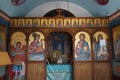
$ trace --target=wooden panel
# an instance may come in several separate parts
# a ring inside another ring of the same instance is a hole
[[[27,80],[45,80],[45,70],[44,72],[45,68],[44,63],[38,63],[34,62],[36,63],[28,63],[27,68],[27,73],[26,77],[27,75]]]
[[[111,80],[111,74],[110,76],[111,72],[110,67],[110,63],[106,63],[108,62],[104,63],[106,62],[102,63],[98,62],[100,63],[95,63],[94,68],[94,80]]]
[[[91,67],[91,63],[82,63],[76,62],[75,64],[74,71],[75,69],[74,74],[75,80],[92,80],[92,76]]]

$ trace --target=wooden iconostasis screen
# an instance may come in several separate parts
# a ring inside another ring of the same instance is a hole
[[[69,80],[112,80],[112,69],[111,65],[112,61],[111,56],[111,45],[110,41],[111,39],[110,34],[109,27],[105,27],[105,23],[103,28],[103,22],[107,22],[106,25],[107,26],[109,22],[108,22],[106,18],[97,18],[93,19],[87,18],[82,20],[78,18],[74,19],[75,18],[66,19],[62,18],[58,19],[46,19],[42,18],[38,19],[23,19],[15,18],[16,19],[11,19],[11,24],[9,34],[9,45],[10,43],[9,50],[10,54],[13,65],[11,65],[9,69],[10,69],[9,75],[11,79],[17,79],[21,78],[24,80],[24,78],[27,80],[51,80],[47,77],[51,77],[51,79],[54,79],[55,75],[61,75],[62,71],[58,73],[50,74],[53,72],[48,72],[47,68],[50,68],[54,66],[59,66],[56,69],[60,67],[59,65],[63,66],[61,67],[67,66],[68,68],[68,66],[72,67],[70,72],[67,72],[73,77],[71,78],[66,78]],[[85,21],[87,23],[92,20],[91,24],[87,25],[87,24],[80,24]],[[70,26],[73,25],[74,21],[78,23],[73,26],[77,26],[75,27]],[[31,25],[27,24],[27,20],[30,20]],[[58,79],[67,80],[62,77],[59,77],[60,78]],[[66,25],[66,23],[71,23],[70,25]],[[53,21],[53,25],[49,23]],[[51,67],[47,67],[49,63]],[[13,24],[12,21],[13,21],[17,22]],[[51,74],[53,77],[47,75]],[[90,27],[88,29],[88,26],[92,26]],[[54,27],[50,27],[50,25],[52,26]],[[59,70],[55,70],[57,71],[59,72]],[[23,21],[22,23],[20,22]],[[62,25],[61,23],[62,20]],[[101,23],[99,24],[96,23]],[[35,27],[32,26],[37,26]]]
[[[87,32],[80,31],[82,32],[78,32],[75,37],[75,61],[74,74],[80,75],[82,76],[75,76],[75,80],[81,79],[84,80],[111,80],[111,76],[110,72],[111,74],[110,63],[110,56],[111,54],[109,49],[111,48],[109,46],[108,48],[109,41],[108,36],[105,32],[101,31],[99,31],[95,32],[92,38],[92,40],[90,36]],[[102,73],[105,76],[101,76]],[[104,64],[104,68],[103,66]],[[85,77],[86,76],[88,77]]]
[[[9,68],[9,75],[11,80],[14,79],[20,79],[24,80],[25,78],[25,74],[27,73],[30,74],[27,71],[31,72],[31,73],[32,74],[27,77],[26,78],[26,79],[31,80],[35,80],[33,79],[39,80],[37,79],[41,78],[41,80],[44,80],[44,70],[43,68],[45,68],[44,63],[43,66],[42,65],[41,67],[42,63],[40,64],[39,62],[39,65],[30,63],[36,61],[43,61],[44,59],[44,48],[45,46],[44,41],[44,37],[42,33],[38,32],[34,32],[29,35],[29,38],[27,43],[26,38],[27,34],[26,36],[23,32],[18,31],[18,32],[13,33],[10,38],[11,42],[10,40],[10,56],[13,63]],[[36,77],[31,76],[34,75],[35,74],[34,71],[33,71],[32,72],[30,70],[32,70],[30,69],[34,70],[35,69],[39,69],[36,71],[42,70],[42,72],[37,72],[40,73],[42,76],[43,74],[43,78],[39,77],[40,76]],[[40,66],[39,67],[39,68],[36,67]]]

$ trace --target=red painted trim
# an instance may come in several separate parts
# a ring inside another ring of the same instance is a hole
[[[10,18],[10,16],[0,9],[0,13],[1,12],[5,15]]]

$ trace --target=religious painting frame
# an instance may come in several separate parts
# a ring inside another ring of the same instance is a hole
[[[87,19],[87,27],[93,27],[93,19],[89,18],[91,19]]]
[[[114,49],[114,57],[115,61],[120,62],[120,25],[119,25],[112,29],[113,31],[113,37]]]
[[[109,20],[107,19],[102,19],[102,27],[109,27]]]
[[[18,25],[17,19],[10,19],[10,27],[17,27],[17,23]]]
[[[10,79],[12,80],[13,79],[17,79],[21,78],[25,76],[26,62],[26,55],[27,51],[26,53],[27,48],[26,35],[22,32],[18,32],[20,31],[13,33],[11,37],[9,38],[11,39],[10,44],[10,54],[9,54],[13,64],[12,65],[12,69],[11,67],[9,71]],[[12,74],[15,73],[15,75],[14,76],[10,74]]]
[[[28,61],[44,61],[45,57],[45,53],[44,55],[45,51],[44,53],[45,47],[44,35],[40,32],[36,31],[34,32],[32,32],[29,36],[29,40],[28,53]]]
[[[48,19],[41,19],[41,27],[48,27]]]
[[[94,59],[96,61],[106,61],[110,60],[109,57],[110,59],[110,55],[108,49],[109,44],[108,43],[108,36],[105,32],[101,31],[97,31],[93,36],[93,45]]]
[[[52,27],[50,28],[55,27],[56,23],[55,25],[55,19],[51,19],[53,18],[49,19],[49,27]]]
[[[101,27],[101,19],[97,18],[95,18],[94,21],[94,27]]]
[[[32,23],[33,23],[32,19],[26,19],[25,22],[26,27],[33,27]]]
[[[71,26],[74,27],[79,27],[79,22],[77,18],[75,19],[71,19],[71,24],[72,22]]]
[[[36,27],[34,28],[40,27],[41,23],[40,19],[38,18],[36,18],[32,20],[33,27]]]
[[[75,52],[74,53],[75,61],[90,61],[91,59],[91,41],[90,36],[87,32],[82,31],[78,32],[75,36]]]
[[[69,33],[65,32],[53,32],[47,36],[47,44],[48,42],[47,47],[48,48],[47,51],[48,51],[47,58],[47,63],[50,64],[59,64],[57,65],[61,64],[59,65],[64,64],[62,65],[66,64],[64,65],[68,64],[72,64],[72,55],[73,57],[72,50],[72,37]]]
[[[83,18],[79,19],[79,27],[86,27],[86,19],[81,19]]]
[[[18,19],[18,27],[25,27],[25,19]]]
[[[64,22],[62,18],[57,18],[56,21],[56,27],[60,28],[63,27],[63,22]]]
[[[65,20],[64,18],[64,27],[71,27],[71,20],[66,18]]]
[[[1,23],[0,25],[0,52],[5,52],[6,48],[6,30],[5,25],[4,27]]]

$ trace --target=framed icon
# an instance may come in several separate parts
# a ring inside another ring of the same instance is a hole
[[[43,61],[44,59],[44,52],[45,46],[44,39],[44,35],[40,32],[34,32],[30,34],[29,39],[29,48],[28,61]]]
[[[33,19],[33,27],[40,27],[40,19]]]
[[[94,27],[101,27],[101,19],[94,19]]]
[[[48,25],[48,20],[46,19],[41,19],[41,27],[48,27],[48,26],[47,23]]]
[[[109,27],[109,23],[108,19],[102,19],[102,27]]]
[[[25,19],[18,19],[18,27],[25,27]]]
[[[79,19],[72,19],[72,27],[79,27],[78,20]]]
[[[17,27],[17,19],[10,19],[10,27]]]
[[[71,24],[70,19],[64,19],[64,27],[71,27],[71,25],[70,22]]]
[[[55,27],[55,19],[49,19],[49,27]]]
[[[78,32],[75,37],[75,60],[78,61],[87,61],[91,60],[91,48],[90,45],[91,47],[90,37],[88,33],[84,32]]]
[[[26,24],[25,22],[26,26],[27,27],[32,27],[32,19],[26,19]]]
[[[56,19],[56,27],[63,27],[63,19]]]
[[[101,31],[99,31],[95,33],[93,39],[94,39],[93,42],[94,55],[94,59],[97,61],[104,61],[109,60],[109,59],[108,46],[107,48],[108,44],[107,46],[108,41],[107,43],[108,36],[106,35],[107,34]]]
[[[82,27],[86,27],[86,19],[79,19],[79,26]]]
[[[93,27],[93,19],[87,19],[87,27]]]
[[[12,79],[18,79],[21,77],[17,76],[19,74],[17,73],[21,71],[23,76],[25,76],[25,72],[26,60],[26,52],[27,54],[26,49],[27,49],[26,44],[26,39],[25,41],[26,37],[25,34],[22,32],[14,32],[16,33],[12,34],[11,38],[10,49],[10,57],[12,61],[12,65],[11,63],[12,67],[13,68],[10,68],[13,73],[15,73],[15,75],[11,76],[11,75],[9,76],[14,78]],[[21,76],[21,73],[20,74]]]

